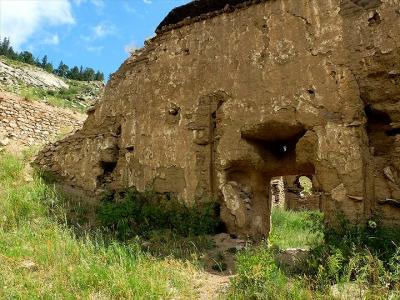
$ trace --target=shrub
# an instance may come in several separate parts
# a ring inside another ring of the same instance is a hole
[[[103,200],[98,210],[98,218],[102,226],[116,233],[117,237],[124,240],[134,237],[135,235],[148,236],[150,232],[154,230],[167,229],[184,236],[210,234],[215,233],[219,224],[218,212],[218,208],[215,203],[205,203],[189,208],[179,202],[168,194],[160,194],[152,192],[141,193],[131,189],[121,195],[111,196],[106,196]]]
[[[400,249],[397,245],[400,245],[400,233],[394,229],[382,226],[379,222],[370,222],[365,226],[355,226],[342,219],[341,224],[336,229],[330,228],[325,228],[325,241],[318,246],[312,249],[309,261],[308,276],[313,287],[322,291],[326,291],[331,284],[356,282],[362,285],[369,287],[371,291],[378,290],[382,293],[382,290],[387,291],[399,289],[399,269],[398,265]]]

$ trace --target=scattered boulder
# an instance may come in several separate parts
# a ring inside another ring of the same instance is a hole
[[[331,295],[335,298],[333,299],[344,300],[362,300],[366,299],[367,287],[364,286],[357,283],[345,283],[343,284],[336,284],[332,286],[331,287]]]
[[[309,250],[305,249],[297,248],[288,248],[290,249],[281,250],[276,254],[275,259],[279,267],[287,273],[291,273],[303,270],[306,266],[309,255]]]

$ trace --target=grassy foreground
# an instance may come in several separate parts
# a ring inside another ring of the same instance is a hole
[[[193,281],[194,267],[188,263],[171,258],[157,259],[142,251],[138,243],[129,243],[107,242],[100,236],[87,235],[79,238],[66,226],[58,222],[49,212],[49,207],[54,207],[60,200],[54,189],[46,185],[38,176],[30,182],[24,180],[24,161],[3,153],[0,158],[0,299],[138,299],[149,299],[194,298]]]
[[[68,225],[64,200],[51,185],[45,184],[40,177],[27,178],[25,168],[27,160],[0,153],[0,299],[199,299],[201,278],[205,273],[199,259],[210,245],[210,241],[205,235],[191,236],[186,227],[202,231],[192,220],[197,217],[182,208],[175,221],[184,226],[176,232],[164,226],[160,219],[151,227],[130,217],[136,215],[148,219],[157,207],[147,206],[139,194],[127,194],[128,202],[114,206],[107,201],[103,215],[107,231],[100,233],[89,233]],[[277,210],[273,212],[270,245],[249,246],[236,253],[236,276],[231,279],[231,287],[219,298],[224,299],[386,299],[396,300],[400,298],[400,232],[381,226],[378,222],[370,221],[366,227],[353,227],[344,221],[340,231],[334,231],[324,228],[320,214],[311,212],[292,212]],[[311,249],[309,254],[297,269],[289,271],[281,267],[277,259],[282,249],[296,247]],[[206,209],[203,219],[212,221],[212,214]],[[145,239],[135,236],[140,231],[146,231]],[[115,233],[124,233],[118,240],[111,238]],[[171,221],[170,215],[164,215],[163,219]]]

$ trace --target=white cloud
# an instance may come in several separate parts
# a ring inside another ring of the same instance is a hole
[[[3,37],[10,37],[11,43],[15,48],[20,49],[21,45],[27,42],[32,35],[48,26],[56,26],[76,23],[72,14],[70,2],[67,0],[48,1],[38,0],[0,0],[0,35]],[[58,42],[58,37],[52,39],[53,42]]]
[[[98,24],[92,28],[94,34],[94,38],[99,38],[114,34],[116,30],[115,26],[110,24]]]
[[[104,0],[74,0],[74,3],[78,6],[79,6],[83,3],[89,2],[95,6],[101,8],[105,6],[105,4]]]
[[[94,5],[98,7],[104,7],[105,5],[104,1],[102,0],[91,0],[90,2]]]
[[[137,10],[133,7],[127,2],[123,2],[123,4],[124,10],[130,13],[137,13]]]
[[[143,0],[144,3],[148,4],[152,4],[152,1],[150,0]]]
[[[117,29],[114,24],[106,23],[100,23],[90,28],[90,34],[88,35],[83,35],[82,34],[81,39],[87,42],[91,42],[98,39],[108,36],[117,34]]]
[[[44,44],[53,45],[58,45],[59,43],[59,36],[57,34],[53,34],[55,35],[52,35],[44,39],[43,42]]]

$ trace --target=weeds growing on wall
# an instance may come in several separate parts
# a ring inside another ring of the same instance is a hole
[[[143,193],[130,189],[123,193],[113,196],[109,196],[104,198],[102,203],[98,210],[98,218],[102,226],[110,230],[117,235],[118,238],[124,240],[129,239],[137,235],[147,237],[155,230],[167,229],[177,234],[185,236],[192,236],[216,233],[219,223],[218,208],[215,203],[206,203],[194,206],[189,208],[179,202],[168,194],[159,194],[151,191]]]

